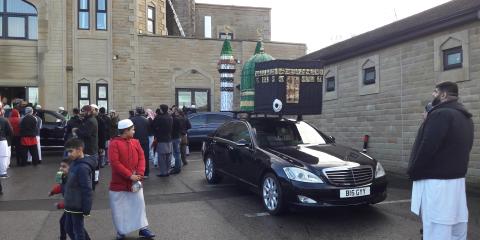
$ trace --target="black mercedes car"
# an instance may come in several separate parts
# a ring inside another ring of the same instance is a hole
[[[253,187],[262,196],[264,208],[271,214],[275,215],[285,211],[289,205],[306,206],[342,206],[374,204],[385,200],[387,183],[384,169],[378,161],[363,153],[348,147],[335,143],[335,139],[324,134],[305,122],[276,117],[253,117],[246,119],[235,119],[224,124],[215,131],[204,143],[202,149],[207,183],[216,184],[225,174]]]
[[[191,129],[189,129],[187,134],[189,143],[194,145],[196,144],[200,145],[207,137],[208,135],[212,133],[220,126],[224,123],[231,120],[234,115],[230,112],[200,112],[198,113],[191,114],[188,116],[191,124]]]
[[[62,148],[64,145],[64,129],[66,125],[66,121],[65,117],[58,113],[54,111],[49,110],[45,110],[41,109],[43,110],[38,110],[38,115],[42,120],[42,127],[40,131],[40,139],[42,148]],[[6,110],[5,117],[9,117],[11,110]]]

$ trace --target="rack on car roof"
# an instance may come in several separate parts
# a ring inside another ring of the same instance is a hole
[[[224,111],[233,113],[233,118],[236,119],[246,119],[262,117],[264,118],[271,117],[276,117],[280,119],[281,119],[285,116],[282,114],[278,114],[264,113],[249,111]],[[303,115],[301,114],[297,114],[296,122],[297,121],[302,121],[303,119]]]

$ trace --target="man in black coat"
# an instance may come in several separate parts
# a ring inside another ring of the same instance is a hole
[[[21,119],[20,124],[20,137],[21,145],[20,143],[21,149],[21,166],[25,166],[27,162],[27,158],[28,156],[27,154],[29,151],[32,157],[32,162],[35,167],[39,162],[39,157],[37,144],[39,144],[36,136],[39,131],[37,124],[37,118],[33,114],[33,107],[25,107],[25,116]]]
[[[168,106],[163,104],[160,107],[159,114],[155,118],[152,124],[152,127],[156,141],[157,141],[156,150],[158,154],[158,162],[160,173],[156,176],[163,177],[168,176],[169,174],[172,150],[172,130],[173,122],[172,118],[168,112]]]
[[[81,112],[82,117],[83,115],[82,125],[78,129],[74,129],[74,131],[78,137],[78,138],[82,139],[85,145],[84,153],[93,156],[97,156],[98,152],[98,123],[96,119],[93,114],[93,110],[91,106],[86,105],[82,107]]]
[[[82,124],[78,129],[73,130],[79,138],[83,141],[85,146],[83,152],[88,155],[91,156],[98,161],[98,123],[94,115],[93,109],[90,105],[86,105],[81,108],[81,113],[83,117]],[[93,189],[95,189],[95,185],[98,184],[99,170],[99,165],[97,162],[96,166],[97,170],[93,176],[93,183],[94,181]]]
[[[137,107],[136,110],[135,116],[131,118],[132,123],[133,122],[135,129],[134,138],[138,140],[139,140],[141,146],[143,150],[145,158],[145,170],[144,177],[148,177],[149,175],[149,142],[148,138],[150,134],[151,129],[149,120],[145,117],[145,113],[142,107]]]
[[[103,168],[106,164],[106,157],[105,157],[107,150],[106,152],[107,147],[108,149],[107,142],[110,138],[110,120],[108,116],[106,114],[106,110],[103,106],[99,109],[99,113],[96,117],[98,124],[98,136],[99,158],[99,166]]]
[[[82,122],[79,115],[80,112],[78,108],[74,108],[73,111],[73,116],[68,120],[66,125],[65,127],[65,131],[64,138],[65,142],[74,136],[72,131],[74,128],[78,128],[81,126]]]
[[[439,236],[446,237],[444,233],[456,234],[459,239],[466,239],[468,216],[468,210],[466,205],[465,178],[468,167],[470,152],[473,144],[474,134],[474,128],[472,116],[458,100],[458,87],[456,83],[450,82],[444,82],[437,85],[433,93],[434,98],[432,102],[433,107],[428,113],[420,128],[412,150],[408,171],[408,175],[413,182],[412,197],[412,211],[418,215],[422,213],[423,229],[423,239],[439,239]],[[452,235],[447,238],[454,238]]]

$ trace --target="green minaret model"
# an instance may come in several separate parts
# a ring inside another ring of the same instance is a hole
[[[257,43],[254,55],[247,61],[245,63],[242,70],[241,77],[241,86],[240,84],[241,91],[240,111],[254,111],[255,87],[255,64],[261,62],[270,61],[275,59],[264,52],[263,42],[260,39]]]
[[[218,63],[218,70],[220,74],[220,111],[233,111],[233,103],[234,81],[234,74],[236,70],[236,60],[235,60],[230,42],[227,38],[224,42],[220,56],[220,59]]]

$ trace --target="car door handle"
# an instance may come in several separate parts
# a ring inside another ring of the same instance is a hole
[[[232,146],[228,145],[227,147],[229,150],[233,150],[234,148]]]

